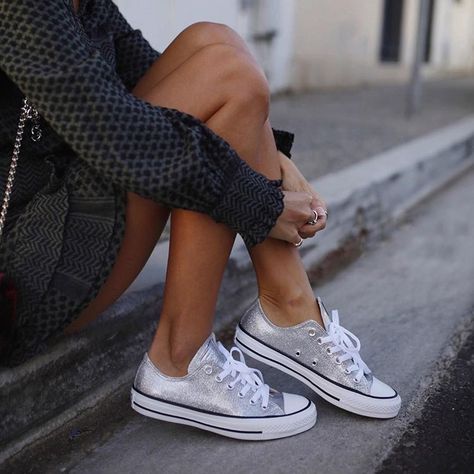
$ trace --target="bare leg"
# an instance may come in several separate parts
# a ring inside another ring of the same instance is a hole
[[[277,152],[268,120],[268,89],[263,73],[255,68],[255,61],[246,53],[242,53],[221,44],[202,48],[157,81],[145,75],[143,80],[155,85],[147,92],[141,91],[141,97],[153,104],[176,108],[197,116],[216,132],[228,141],[251,166],[273,179],[280,177]],[[226,225],[216,223],[207,215],[175,208],[172,213],[171,242],[164,302],[158,330],[149,351],[151,359],[171,376],[185,373],[189,360],[210,332],[218,290],[235,235]],[[268,239],[252,249],[251,256],[255,266],[264,308],[276,323],[289,324],[311,317],[319,318],[311,288],[297,251],[292,244]],[[163,55],[150,71],[156,73],[159,65],[167,57]]]
[[[277,239],[267,238],[264,242],[256,246],[251,250],[250,255],[256,274],[258,285],[258,291],[262,306],[265,312],[275,324],[282,326],[291,326],[307,319],[312,318],[322,323],[319,307],[316,303],[313,292],[298,250],[294,245]],[[261,172],[268,176],[267,169],[275,170],[277,158],[274,138],[268,124],[263,133],[260,150],[260,154],[268,157],[265,165]]]
[[[93,320],[115,301],[130,285],[146,263],[163,231],[169,216],[170,210],[152,200],[146,199],[135,193],[127,192],[126,227],[122,244],[111,272],[93,301],[64,330],[64,334],[72,334],[80,330]],[[211,44],[227,44],[244,49],[246,44],[232,29],[220,24],[205,22],[200,22],[192,25],[181,32],[141,79],[133,90],[133,94],[143,99],[152,88],[199,50]]]
[[[185,374],[191,358],[211,332],[218,291],[235,236],[234,232],[225,225],[216,223],[206,215],[174,208],[171,214],[171,243],[163,306],[158,329],[148,353],[156,365],[168,375],[179,376]],[[311,287],[297,250],[292,244],[270,238],[251,249],[251,257],[255,267],[263,307],[274,323],[284,325],[291,325],[310,318],[321,320]],[[278,178],[280,173],[273,136],[267,121],[256,140],[260,153],[274,158],[257,159],[253,167],[272,179]],[[215,119],[207,122],[215,131],[219,125]],[[237,141],[235,146],[240,156],[244,157]],[[227,136],[227,140],[232,144],[232,140]]]
[[[227,226],[216,223],[206,215],[176,208],[172,213],[171,244],[163,307],[158,330],[149,351],[150,358],[168,375],[181,375],[185,373],[189,361],[211,330],[218,290],[235,235]],[[212,100],[204,105],[195,102],[201,100],[198,94],[190,101],[178,93],[180,82],[184,80],[183,89],[189,89],[186,77],[192,58],[163,79],[144,99],[152,103],[180,109],[206,120],[207,125],[231,144],[243,159],[255,169],[273,179],[281,177],[275,144],[268,119],[268,92],[266,84],[259,84],[261,71],[252,70],[251,90],[240,96],[235,93],[222,105],[209,114],[213,106]],[[265,309],[276,323],[289,325],[311,317],[320,319],[319,311],[297,250],[290,244],[270,239],[252,250],[252,260],[258,265],[257,276],[262,288],[261,294]],[[232,89],[242,94],[248,83],[243,75],[246,67],[252,69],[250,60],[239,67],[240,74],[235,80],[243,82]],[[194,83],[200,79],[193,71]],[[208,78],[201,87],[210,82]],[[168,82],[173,93],[168,90]]]

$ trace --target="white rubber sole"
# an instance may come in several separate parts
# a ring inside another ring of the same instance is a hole
[[[259,361],[275,368],[303,382],[325,400],[345,410],[364,416],[376,418],[393,418],[398,414],[401,404],[401,399],[399,395],[389,398],[380,398],[367,395],[343,387],[321,376],[278,351],[257,340],[244,331],[238,326],[236,332],[234,342],[244,353]]]
[[[134,410],[145,416],[169,422],[187,425],[222,435],[227,437],[245,440],[266,440],[282,438],[295,435],[310,429],[316,424],[316,409],[314,403],[308,400],[308,405],[300,411],[287,415],[263,417],[248,417],[248,418],[220,415],[185,407],[153,398],[142,394],[132,387],[131,392],[131,405]]]

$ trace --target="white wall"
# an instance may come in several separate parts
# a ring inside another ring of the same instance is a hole
[[[296,19],[293,84],[296,89],[302,89],[315,86],[336,87],[364,81],[367,75],[367,70],[372,68],[377,61],[380,30],[381,4],[380,0],[349,1],[345,0],[297,0]]]
[[[284,89],[290,85],[291,77],[291,62],[294,47],[295,11],[295,4],[297,0],[254,0],[249,3],[254,5],[247,10],[249,26],[245,37],[251,49],[264,68],[273,91]],[[270,43],[252,41],[252,35],[265,33],[271,31],[277,31]]]
[[[433,63],[437,68],[445,70],[460,71],[471,68],[474,69],[474,0],[465,0],[458,2],[451,0],[437,0],[437,8],[434,26],[435,33],[433,47]]]
[[[317,87],[335,87],[378,82],[397,82],[407,80],[413,58],[418,18],[419,0],[405,0],[402,23],[400,61],[396,63],[380,63],[379,52],[383,12],[383,0],[297,0],[295,16],[296,20],[293,63],[292,67],[293,75],[291,82],[296,90]],[[426,75],[437,76],[462,72],[474,71],[474,0],[436,0],[432,39],[432,62],[424,68]]]
[[[145,36],[156,49],[162,52],[182,30],[191,24],[198,21],[212,21],[226,24],[236,30],[247,42],[251,50],[265,69],[272,91],[285,88],[290,80],[290,59],[292,52],[294,0],[251,0],[247,2],[240,0],[114,0],[120,10],[131,24],[136,28],[140,28]],[[279,32],[269,49],[260,47],[253,43],[251,38],[253,33],[264,31],[274,26]],[[246,9],[241,7],[247,5]]]
[[[239,16],[239,5],[237,0],[204,0],[196,1],[174,0],[114,0],[122,13],[133,26],[142,30],[144,35],[154,47],[161,51],[174,39],[177,34],[187,26],[198,21],[212,21],[225,23],[242,33],[242,20]]]
[[[273,92],[288,88],[296,90],[318,87],[334,87],[377,82],[405,81],[408,77],[415,43],[419,0],[405,0],[402,26],[400,63],[379,63],[379,52],[384,0],[114,0],[122,12],[134,27],[140,28],[153,46],[163,51],[181,30],[196,21],[211,21],[224,23],[232,27],[244,38],[264,69]],[[432,42],[432,62],[423,69],[426,75],[441,75],[469,70],[474,71],[474,0],[436,0]],[[275,28],[278,32],[269,47],[264,44],[253,42],[252,36]]]

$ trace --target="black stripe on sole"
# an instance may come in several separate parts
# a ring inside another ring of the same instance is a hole
[[[164,416],[183,420],[188,421],[212,428],[230,432],[240,433],[247,434],[263,434],[263,431],[252,431],[236,430],[228,428],[225,428],[209,424],[188,418],[176,415],[172,415],[155,410],[145,407],[134,401],[132,401],[134,405],[138,406],[142,409]]]
[[[310,407],[311,401],[307,399],[307,405],[303,408],[295,412],[287,414],[277,415],[260,416],[246,417],[236,415],[224,414],[217,414],[211,411],[190,406],[176,402],[165,400],[145,393],[140,390],[133,385],[132,388],[138,393],[143,396],[147,398],[186,409],[211,415],[231,418],[246,419],[260,419],[279,418],[283,418],[297,414],[306,410]]]
[[[251,338],[263,345],[269,349],[274,351],[278,353],[284,357],[296,363],[309,370],[312,370],[316,374],[327,381],[345,390],[347,390],[372,399],[383,399],[387,400],[396,398],[398,396],[398,392],[393,389],[395,393],[393,396],[387,397],[380,397],[366,394],[350,387],[345,386],[337,382],[330,379],[326,376],[310,368],[303,365],[298,361],[275,348],[270,346],[264,342],[255,337],[246,331],[239,323],[238,327],[244,333]],[[253,352],[268,360],[275,362],[300,375],[306,379],[320,390],[326,393],[325,391],[320,388],[310,380],[305,377],[298,372],[290,368],[283,364],[266,357],[249,348],[239,340],[239,343]],[[327,394],[333,398],[337,398],[329,394]]]

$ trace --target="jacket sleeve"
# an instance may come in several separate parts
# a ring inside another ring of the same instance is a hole
[[[161,54],[151,46],[149,42],[143,37],[142,32],[138,29],[134,29],[123,16],[116,5],[112,0],[106,0],[108,7],[108,15],[113,26],[114,40],[118,73],[128,90],[131,91],[140,78]],[[281,151],[289,158],[291,158],[291,150],[294,139],[294,134],[284,130],[279,130],[272,128],[277,149]]]
[[[129,91],[131,91],[153,62],[161,56],[161,52],[154,49],[142,34],[141,30],[133,28],[123,16],[116,5],[112,0],[105,0],[106,4],[109,23],[112,26],[116,61],[116,68],[118,75]]]
[[[206,213],[216,221],[225,223],[241,234],[247,246],[251,247],[265,239],[283,210],[283,192],[276,184],[248,166],[228,143],[195,117],[172,108],[154,106],[133,96],[121,80],[116,70],[106,62],[87,36],[67,0],[0,0],[0,66],[37,108],[42,117],[84,161],[121,187],[171,207],[179,207]]]

